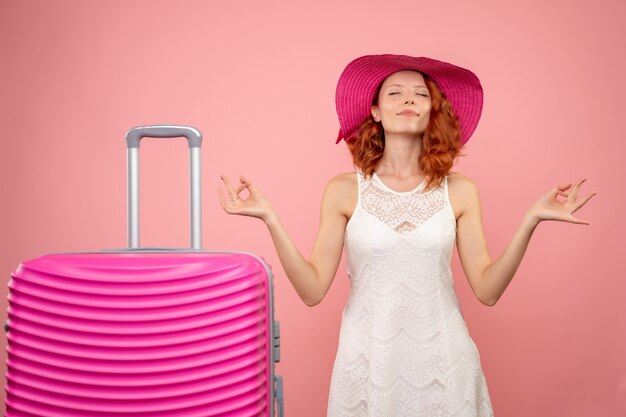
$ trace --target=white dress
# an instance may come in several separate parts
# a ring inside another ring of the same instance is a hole
[[[374,174],[367,179],[358,171],[359,196],[357,206],[347,225],[344,245],[348,261],[348,272],[352,286],[343,314],[338,347],[331,381],[327,417],[493,417],[492,407],[478,351],[469,334],[454,287],[450,265],[456,233],[456,221],[448,195],[446,177],[438,188],[423,193],[424,181],[410,192],[397,192],[389,188]]]

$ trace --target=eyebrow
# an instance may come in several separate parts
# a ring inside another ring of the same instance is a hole
[[[404,85],[396,84],[392,84],[385,88],[385,90],[392,87],[404,87]],[[422,88],[427,88],[426,85],[413,85],[413,87]]]

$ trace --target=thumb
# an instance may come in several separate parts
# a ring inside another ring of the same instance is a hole
[[[248,189],[250,192],[254,192],[258,191],[254,185],[244,177],[242,176],[240,176],[240,181],[244,187]]]

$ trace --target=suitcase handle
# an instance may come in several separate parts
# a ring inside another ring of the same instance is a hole
[[[140,248],[139,239],[139,181],[138,177],[139,171],[139,147],[141,139],[145,137],[165,138],[186,137],[190,150],[190,195],[191,227],[191,248],[199,250],[202,248],[201,235],[201,166],[200,149],[202,141],[202,135],[198,129],[186,126],[164,125],[155,125],[151,126],[139,126],[131,129],[126,133],[127,153],[128,203],[128,249],[136,249]]]
[[[154,125],[152,126],[143,126],[132,128],[126,135],[127,148],[139,148],[140,141],[143,137],[162,138],[185,137],[187,138],[190,148],[200,147],[202,142],[202,135],[198,130],[192,127],[183,126],[161,125]]]

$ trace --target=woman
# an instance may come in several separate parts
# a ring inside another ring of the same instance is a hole
[[[322,200],[319,232],[308,262],[293,244],[274,209],[253,183],[241,177],[237,188],[222,176],[229,197],[218,187],[220,203],[227,213],[258,217],[266,223],[287,276],[304,302],[311,307],[321,302],[330,287],[345,246],[352,288],[344,312],[330,390],[327,416],[493,416],[493,411],[478,352],[470,336],[455,293],[450,267],[455,236],[460,259],[473,292],[482,303],[491,306],[497,302],[517,270],[533,232],[542,219],[590,224],[571,215],[596,193],[578,201],[576,195],[583,181],[561,185],[542,196],[528,211],[510,244],[497,260],[491,261],[484,237],[478,191],[472,180],[450,168],[479,122],[483,98],[479,79],[467,69],[436,60],[398,55],[374,55],[357,58],[348,65],[339,79],[336,97],[337,110],[341,127],[337,142],[343,139],[348,143],[357,172],[340,174],[329,181]],[[245,188],[250,192],[246,200],[238,196]],[[567,197],[563,203],[556,196]]]

